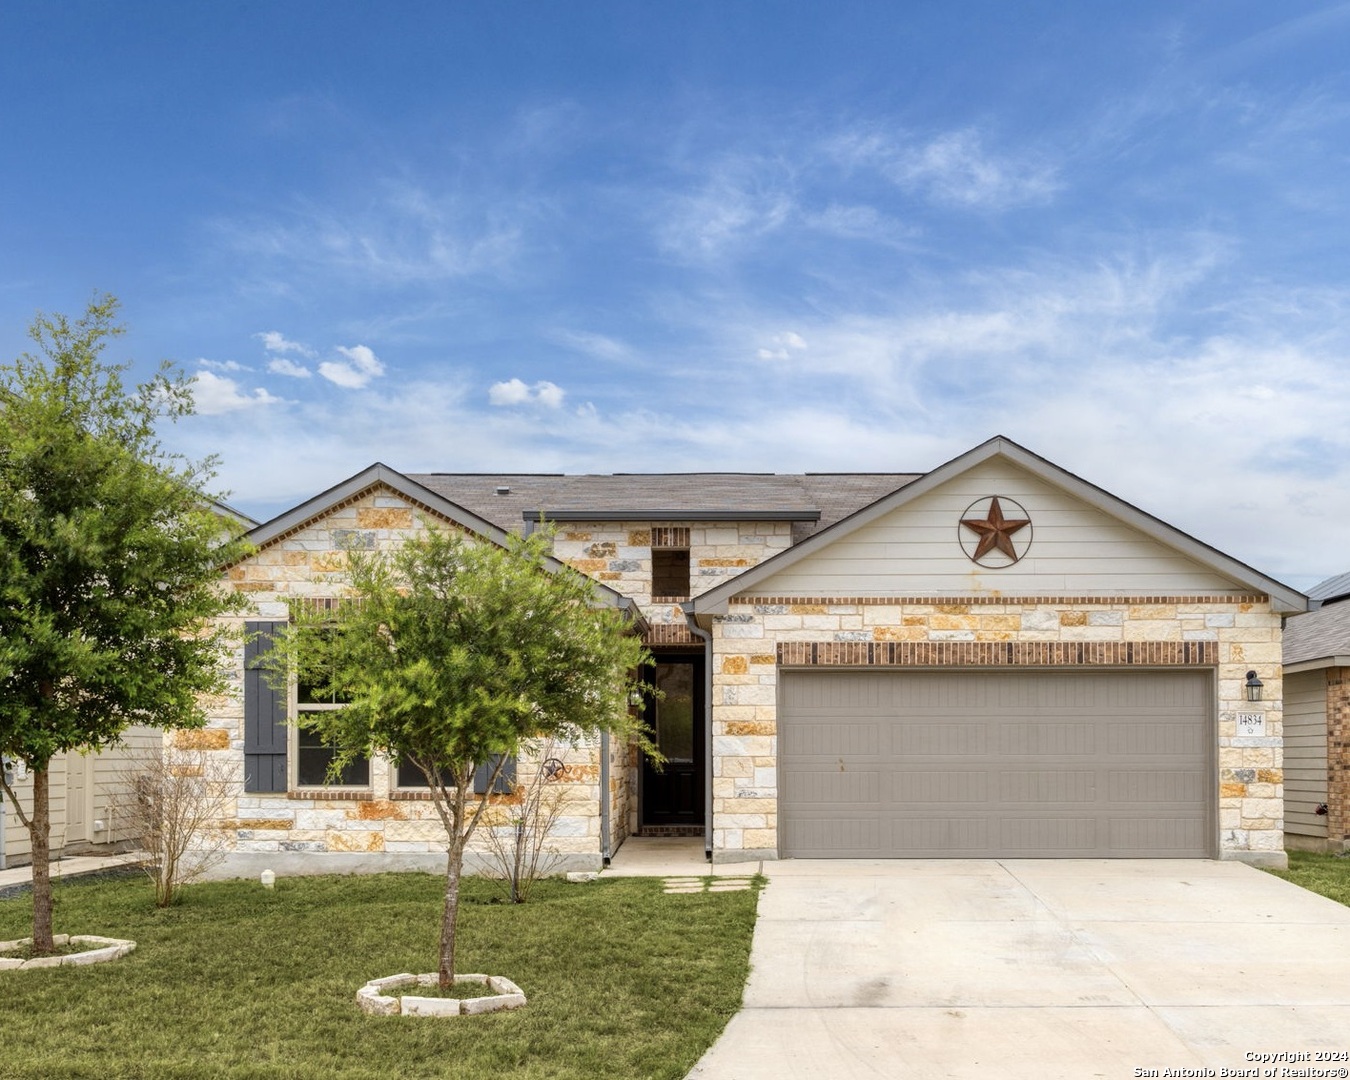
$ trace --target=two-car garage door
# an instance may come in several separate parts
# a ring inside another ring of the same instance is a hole
[[[781,854],[799,857],[1209,857],[1214,847],[1211,675],[1203,671],[964,670],[956,671],[785,671],[781,674],[779,720]]]

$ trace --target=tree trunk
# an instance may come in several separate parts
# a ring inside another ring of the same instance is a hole
[[[463,841],[457,834],[451,841],[448,848],[446,885],[439,950],[439,987],[444,990],[453,985],[456,930],[463,857]]]
[[[33,770],[33,812],[29,828],[32,860],[33,936],[33,952],[38,955],[49,955],[55,951],[52,920],[53,903],[50,873],[50,829],[49,770],[45,767]]]

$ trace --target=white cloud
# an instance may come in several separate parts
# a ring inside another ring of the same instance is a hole
[[[269,352],[276,354],[295,354],[308,358],[316,357],[314,350],[303,344],[289,340],[277,331],[258,332],[254,336],[261,340],[265,349]]]
[[[308,367],[284,357],[277,357],[269,362],[268,371],[272,373],[294,378],[311,378],[311,372]]]
[[[235,380],[219,376],[208,370],[200,370],[193,377],[193,394],[197,413],[206,416],[214,416],[246,409],[283,403],[283,399],[277,398],[261,387],[255,388],[251,394],[242,392]]]
[[[581,331],[557,330],[550,336],[558,343],[570,349],[604,360],[622,360],[630,357],[631,349],[623,342],[599,333]]]
[[[450,187],[445,192],[402,179],[363,183],[357,191],[322,202],[301,201],[270,217],[217,221],[216,228],[223,241],[249,258],[252,275],[281,274],[288,290],[305,283],[320,286],[334,277],[360,281],[363,286],[391,287],[505,273],[518,261],[526,226],[541,212],[530,197],[514,198],[497,189],[479,199]]]
[[[550,409],[557,409],[561,407],[566,391],[550,381],[541,381],[529,386],[517,377],[512,379],[494,384],[489,388],[488,399],[492,406],[509,407],[530,404],[538,404]]]
[[[765,360],[787,360],[791,353],[806,350],[808,346],[805,340],[797,333],[789,331],[774,335],[772,339],[772,347],[760,347],[756,352],[757,359]]]
[[[657,230],[657,240],[665,251],[682,259],[700,261],[719,258],[753,240],[781,229],[796,212],[796,200],[787,174],[780,163],[746,157],[728,159],[718,166],[701,189],[692,194],[675,195],[663,208],[663,220]]]
[[[200,368],[213,371],[228,372],[238,372],[247,370],[244,366],[235,361],[215,361],[203,358],[198,358],[197,363]]]
[[[319,374],[335,384],[348,389],[359,389],[365,387],[372,379],[384,374],[385,368],[369,347],[362,345],[357,345],[352,347],[337,346],[337,351],[347,358],[346,361],[324,361],[318,365]]]
[[[918,192],[936,202],[991,209],[1001,209],[1046,202],[1063,186],[1052,164],[1029,150],[1017,155],[1001,155],[986,149],[981,134],[969,128],[941,133],[923,142],[876,131],[850,132],[827,143],[827,152],[845,167],[872,167],[902,188]]]

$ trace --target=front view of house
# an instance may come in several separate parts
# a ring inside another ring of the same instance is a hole
[[[425,527],[457,528],[491,543],[546,520],[555,531],[555,559],[598,580],[605,602],[632,607],[664,695],[647,716],[669,764],[658,772],[612,741],[546,749],[567,799],[552,836],[567,869],[598,868],[630,835],[703,836],[711,859],[1030,857],[1214,857],[1282,865],[1281,617],[1307,609],[1302,595],[1002,438],[995,438],[927,474],[406,475],[379,464],[250,532],[257,553],[227,571],[230,586],[249,595],[251,644],[237,649],[235,692],[213,703],[208,729],[176,736],[184,744],[231,756],[242,779],[226,871],[441,867],[445,838],[417,776],[382,758],[356,763],[337,783],[325,782],[330,752],[303,729],[305,711],[341,705],[269,689],[251,662],[293,599],[341,596],[345,546],[386,547]],[[497,822],[509,821],[511,794],[500,793]],[[518,762],[517,780],[533,775],[537,761]]]

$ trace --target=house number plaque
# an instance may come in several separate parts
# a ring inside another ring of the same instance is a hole
[[[1264,714],[1255,713],[1238,713],[1236,717],[1236,735],[1241,736],[1263,736],[1267,733]]]

